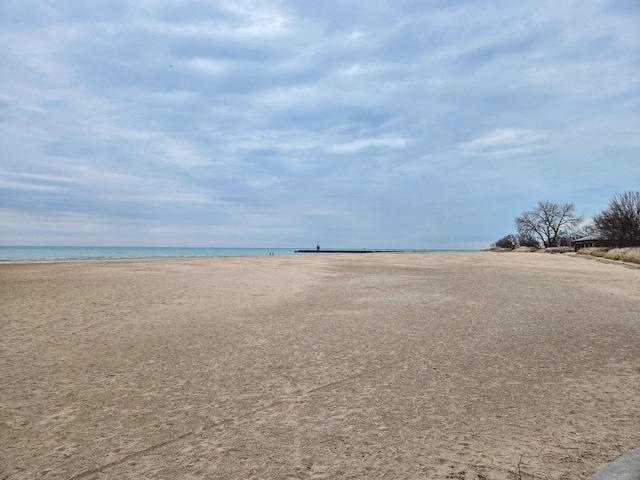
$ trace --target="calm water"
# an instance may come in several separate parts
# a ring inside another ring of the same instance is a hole
[[[217,257],[224,256],[267,256],[271,253],[275,255],[294,255],[296,248],[245,248],[223,247],[96,247],[52,246],[0,246],[0,261],[45,261],[68,260],[105,259],[165,258]],[[424,249],[394,250],[384,250],[390,252],[422,252],[455,251],[455,250]]]
[[[50,260],[80,260],[84,259],[145,258],[192,257],[243,256],[266,256],[270,253],[277,255],[285,255],[294,254],[294,248],[231,248],[197,247],[86,247],[32,246],[0,246],[0,261],[27,261]]]

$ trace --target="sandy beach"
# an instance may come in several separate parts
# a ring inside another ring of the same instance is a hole
[[[640,270],[569,255],[481,252],[398,254],[324,255],[0,264],[0,478],[303,479],[340,478],[581,479],[640,443]]]

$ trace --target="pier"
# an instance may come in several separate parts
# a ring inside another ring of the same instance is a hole
[[[359,249],[302,249],[298,249],[293,252],[298,253],[390,253],[415,252],[415,250],[381,250]]]

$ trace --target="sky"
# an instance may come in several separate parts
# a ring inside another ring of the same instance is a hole
[[[0,245],[316,247],[373,248],[480,249],[515,231],[514,218],[540,201],[572,202],[587,219],[603,210],[614,193],[640,189],[640,4],[637,0],[489,1],[429,0],[168,1],[0,0]]]

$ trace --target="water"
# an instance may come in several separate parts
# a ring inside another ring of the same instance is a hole
[[[0,262],[23,261],[45,261],[107,259],[175,258],[213,257],[230,256],[266,256],[270,254],[279,255],[294,255],[296,248],[247,248],[225,247],[106,247],[88,246],[84,247],[72,246],[0,246]],[[419,252],[466,251],[464,250],[414,249],[389,249],[385,252]]]
[[[109,259],[163,258],[217,257],[222,256],[267,256],[271,253],[278,255],[287,255],[294,254],[294,248],[231,248],[209,247],[101,247],[47,246],[0,246],[0,261],[43,261],[66,260]]]

